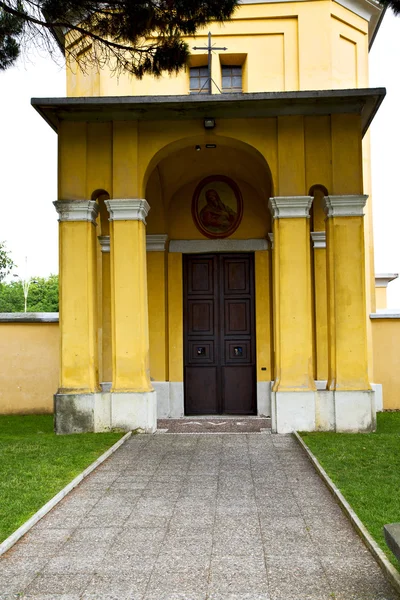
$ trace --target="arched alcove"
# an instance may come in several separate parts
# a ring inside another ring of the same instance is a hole
[[[311,226],[313,231],[325,231],[325,215],[323,207],[323,198],[329,195],[328,189],[324,185],[320,184],[314,184],[309,191],[309,195],[313,197],[313,201],[311,218],[312,218]]]
[[[190,138],[169,145],[157,154],[150,163],[152,171],[145,176],[146,182],[145,196],[151,207],[147,222],[147,230],[148,234],[167,233],[171,239],[203,239],[204,237],[196,227],[192,218],[191,208],[193,195],[197,185],[206,177],[223,176],[232,180],[239,186],[243,199],[243,218],[239,226],[232,236],[233,239],[265,238],[270,228],[270,216],[267,206],[267,200],[273,193],[272,179],[268,165],[263,156],[250,145],[232,138],[213,136],[215,142],[211,143],[208,138],[205,144],[194,144],[199,138]]]

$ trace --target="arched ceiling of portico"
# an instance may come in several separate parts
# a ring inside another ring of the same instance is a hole
[[[216,148],[210,149],[200,144],[201,150],[197,151],[194,145],[182,149],[162,160],[157,167],[162,184],[164,205],[167,209],[175,191],[194,180],[200,181],[204,177],[211,175],[223,174],[234,179],[238,177],[256,187],[262,197],[268,199],[271,191],[271,183],[266,163],[264,167],[250,154],[222,144],[217,144]]]
[[[172,222],[171,218],[176,208],[176,204],[182,196],[187,204],[187,198],[191,196],[197,184],[205,177],[212,175],[223,175],[231,178],[238,183],[244,197],[246,215],[255,214],[265,223],[267,218],[266,209],[267,200],[273,194],[270,172],[267,164],[263,157],[255,150],[246,144],[232,144],[230,140],[222,139],[214,136],[216,148],[206,148],[204,143],[198,145],[202,148],[196,151],[196,146],[191,139],[189,144],[163,156],[150,175],[146,189],[146,198],[151,206],[151,210],[147,220],[149,233],[167,233]],[[206,143],[212,143],[209,135]]]

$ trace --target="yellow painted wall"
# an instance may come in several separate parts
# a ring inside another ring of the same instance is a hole
[[[168,323],[169,361],[169,381],[175,382],[179,382],[183,381],[183,282],[182,259],[182,254],[178,253],[170,253],[168,256]]]
[[[231,20],[222,24],[213,23],[198,31],[196,37],[187,37],[186,40],[192,52],[191,61],[192,66],[206,65],[205,51],[192,50],[193,46],[205,46],[208,34],[211,29],[214,45],[227,47],[227,51],[214,54],[212,77],[220,88],[221,80],[221,64],[243,64],[243,92],[259,92],[356,87],[366,87],[368,74],[368,21],[333,1],[327,0],[311,0],[304,2],[286,2],[243,4],[235,12]],[[189,94],[189,70],[183,71],[178,75],[164,76],[156,79],[149,76],[137,80],[126,74],[116,75],[111,72],[114,66],[112,62],[110,68],[92,69],[84,73],[71,63],[67,76],[67,92],[69,96],[159,95],[180,94]],[[213,93],[219,93],[217,87],[213,85]]]
[[[400,362],[400,319],[390,319],[381,318],[377,319],[371,319],[373,340],[374,364],[374,381],[383,385],[383,403],[385,409],[400,409],[400,391],[399,384]]]
[[[376,309],[383,309],[387,308],[387,288],[385,287],[377,287],[375,288],[376,300]]]
[[[272,309],[271,251],[255,251],[255,300],[256,332],[256,373],[257,381],[269,381],[273,380],[273,366]]]
[[[0,371],[0,414],[53,413],[53,396],[58,387],[59,373],[59,328],[58,323],[0,323],[0,354],[2,367]]]

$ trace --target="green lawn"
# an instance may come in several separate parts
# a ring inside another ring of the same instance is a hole
[[[378,413],[377,433],[367,434],[304,433],[300,435],[345,497],[364,524],[395,566],[400,570],[400,565],[386,545],[382,529],[384,524],[400,521],[400,412],[393,413]]]
[[[121,433],[84,434],[63,436],[56,436],[53,432],[53,415],[6,416],[0,415],[0,543],[36,512],[44,504],[118,440],[122,437]]]

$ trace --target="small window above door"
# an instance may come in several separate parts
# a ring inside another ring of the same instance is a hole
[[[221,66],[222,72],[222,93],[242,93],[242,66],[223,65]]]

